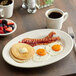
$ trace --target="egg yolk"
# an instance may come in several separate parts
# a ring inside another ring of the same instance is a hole
[[[61,45],[57,44],[55,45],[53,45],[52,48],[54,51],[60,51],[61,49]]]
[[[38,49],[36,53],[41,56],[47,55],[45,54],[47,53],[45,49]]]

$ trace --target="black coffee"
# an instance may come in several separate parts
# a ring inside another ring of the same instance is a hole
[[[59,18],[63,15],[62,14],[58,12],[53,12],[48,15],[49,17],[50,18],[55,18],[53,19]]]
[[[2,6],[7,5],[8,5],[12,3],[12,0],[0,0],[0,5],[4,5]]]

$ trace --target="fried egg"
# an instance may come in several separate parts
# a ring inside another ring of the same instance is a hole
[[[48,44],[46,47],[47,52],[51,55],[53,55],[51,56],[58,55],[62,50],[63,52],[63,46],[61,42],[55,42]]]
[[[41,46],[36,46],[34,47],[35,51],[35,55],[33,56],[33,60],[36,61],[45,61],[49,59],[50,57],[50,56],[47,52],[45,48],[45,45]]]

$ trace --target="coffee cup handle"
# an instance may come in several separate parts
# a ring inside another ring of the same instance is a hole
[[[3,9],[1,7],[0,9],[0,17],[4,17],[3,13]]]
[[[66,11],[64,14],[63,22],[67,20],[66,19],[68,18],[68,13]]]

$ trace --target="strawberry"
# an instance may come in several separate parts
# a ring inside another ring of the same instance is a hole
[[[0,30],[3,30],[3,28],[4,27],[0,26]]]
[[[6,29],[8,27],[6,25],[2,28]]]
[[[6,31],[11,32],[12,31],[12,27],[9,27],[5,29]]]
[[[2,20],[0,18],[0,23],[2,23]]]
[[[14,23],[12,22],[8,22],[7,25],[14,25]]]
[[[4,31],[2,30],[0,30],[0,34],[4,34]]]

